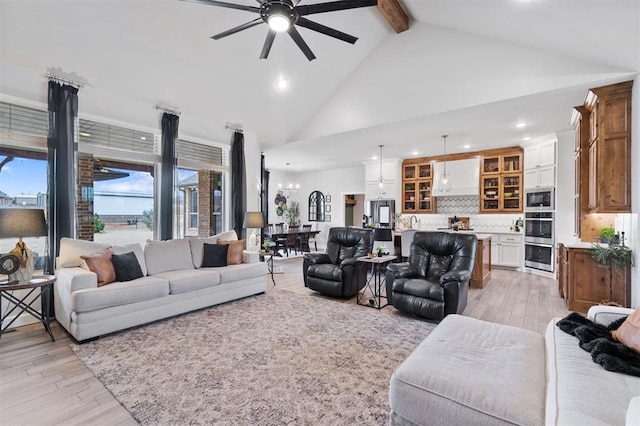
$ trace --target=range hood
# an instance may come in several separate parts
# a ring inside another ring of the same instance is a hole
[[[480,161],[476,158],[451,161],[446,161],[446,168],[453,188],[447,192],[442,192],[438,190],[440,180],[443,173],[444,163],[440,162],[434,163],[434,168],[435,174],[432,193],[435,197],[450,196],[479,196],[479,167]]]

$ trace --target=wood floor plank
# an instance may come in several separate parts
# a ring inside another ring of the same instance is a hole
[[[3,424],[55,425],[110,425],[129,426],[138,424],[110,393],[75,355],[69,346],[73,341],[58,324],[51,325],[57,341],[52,342],[39,323],[18,328],[13,332],[3,334],[0,343],[0,416]],[[554,317],[564,316],[568,313],[563,299],[559,297],[555,280],[530,274],[494,268],[491,279],[483,289],[469,289],[468,302],[464,315],[513,326],[530,329],[543,333],[547,323]],[[342,299],[325,296],[304,287],[302,276],[302,259],[299,257],[279,260],[274,263],[284,272],[275,276],[276,286],[267,276],[268,291],[290,291],[303,296],[322,298],[337,303],[352,305],[354,309],[367,309],[356,305],[355,298]],[[389,306],[377,312],[381,315],[408,315]]]

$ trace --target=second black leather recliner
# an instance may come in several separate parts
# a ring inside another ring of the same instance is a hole
[[[466,308],[469,282],[474,266],[477,243],[477,235],[442,232],[416,232],[411,247],[408,262],[391,264],[387,268],[385,277],[388,302],[398,309],[430,320],[442,320],[447,314],[460,313]]]
[[[326,253],[305,253],[303,263],[303,274],[305,286],[311,289],[331,296],[348,297],[354,296],[365,285],[369,263],[357,262],[357,258],[372,252],[372,229],[367,229],[340,227],[336,227],[329,230]]]

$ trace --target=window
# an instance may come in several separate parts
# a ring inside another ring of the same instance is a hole
[[[309,221],[312,222],[325,222],[325,198],[323,193],[319,191],[315,191],[310,194],[308,201]]]
[[[189,210],[190,216],[190,223],[189,228],[198,228],[198,188],[191,188],[189,195],[190,200],[189,201],[190,206]]]

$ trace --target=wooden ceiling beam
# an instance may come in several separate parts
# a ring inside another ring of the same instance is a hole
[[[382,15],[389,23],[396,33],[400,33],[409,29],[409,17],[397,0],[378,0],[377,7]]]

